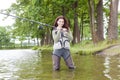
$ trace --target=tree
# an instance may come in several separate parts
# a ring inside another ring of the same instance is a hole
[[[53,0],[17,0],[17,3],[14,3],[10,9],[6,11],[10,11],[13,13],[17,16],[40,22],[42,22],[51,25],[51,26],[47,26],[42,24],[35,23],[30,21],[26,21],[23,19],[16,19],[15,28],[15,34],[17,34],[17,36],[22,36],[23,33],[25,35],[23,36],[31,35],[27,37],[37,38],[38,46],[40,42],[41,44],[42,45],[47,45],[51,43],[52,42],[51,33],[51,29],[50,27],[52,26],[55,19],[57,16],[62,15],[66,16],[67,17],[70,24],[71,29],[73,32],[73,43],[75,44],[81,42],[81,40],[92,39],[93,43],[96,43],[100,41],[104,40],[103,33],[104,33],[103,30],[104,29],[103,24],[103,0],[57,0],[59,1]],[[45,28],[42,30],[38,30],[38,26],[42,26]],[[110,2],[108,1],[107,1],[108,3]],[[85,4],[88,3],[90,4]],[[108,9],[107,11],[109,11]]]
[[[0,47],[2,47],[8,45],[10,42],[10,38],[8,33],[7,32],[5,27],[0,27]]]
[[[97,43],[104,40],[103,33],[104,35],[103,28],[103,0],[88,0],[89,5],[90,19],[90,24],[91,32],[93,43]]]
[[[78,43],[80,43],[80,30],[78,24],[78,15],[77,11],[78,5],[78,0],[76,0],[73,4],[74,16],[74,22],[73,35],[73,44]]]
[[[108,33],[108,40],[111,41],[118,39],[118,6],[119,0],[111,0],[110,9],[110,15],[109,20]]]
[[[97,4],[96,12],[97,14],[96,18],[97,24],[96,22],[97,26],[97,29],[96,27],[97,33],[97,37],[98,41],[96,42],[103,41],[104,40],[103,33],[104,35],[103,28],[103,0],[99,0]]]
[[[95,12],[94,8],[95,10],[94,5],[94,0],[88,0],[89,5],[89,9],[90,19],[90,26],[91,32],[93,43],[97,43],[97,37],[96,32],[95,19]]]

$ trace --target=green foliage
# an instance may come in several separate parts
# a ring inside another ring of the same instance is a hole
[[[102,42],[96,43],[98,44],[93,44],[92,41],[86,40],[88,41],[84,40],[86,41],[81,42],[83,43],[77,44],[71,47],[71,52],[74,53],[80,54],[83,55],[91,55],[95,54],[95,53],[103,50],[111,46],[112,46],[116,45],[120,43],[120,40],[118,40],[112,43],[108,43],[108,41],[107,40]],[[117,48],[116,51],[118,50]]]
[[[103,10],[105,14],[106,17],[108,17],[110,12],[110,8],[109,4],[110,6],[110,1],[108,0],[109,1],[105,1],[103,5]]]
[[[7,10],[6,11],[10,13],[14,13],[17,17],[18,16],[22,18],[26,18],[30,20],[34,20],[40,22],[42,22],[48,24],[52,26],[54,23],[55,18],[60,15],[65,15],[68,19],[70,22],[70,26],[72,31],[73,30],[74,24],[74,17],[75,19],[74,13],[77,13],[78,17],[78,24],[81,24],[79,25],[80,27],[82,22],[84,27],[83,32],[83,40],[89,39],[91,38],[91,34],[89,24],[90,26],[89,11],[88,0],[57,0],[17,0],[17,3],[15,3]],[[47,36],[45,34],[51,29],[47,30],[46,28],[48,28],[44,25],[29,21],[28,21],[24,19],[20,19],[16,18],[16,23],[14,25],[14,30],[12,31],[14,36],[24,36],[24,37],[29,35],[29,37],[34,38],[42,38]],[[109,7],[109,1],[106,1],[104,5],[104,11],[106,15],[107,17],[109,13],[108,5]],[[38,30],[38,26],[39,26],[41,25],[46,29],[42,30]],[[96,7],[97,3],[98,5],[99,0],[93,0],[94,2],[95,7]],[[75,8],[72,7],[77,6],[73,4],[77,1],[78,6]],[[84,20],[81,20],[82,16],[84,16],[83,19]]]
[[[32,46],[32,50],[38,50],[38,46],[34,46],[33,48]]]
[[[0,27],[0,47],[7,45],[8,45],[9,42],[10,44],[10,37],[8,33],[7,32],[5,27]]]

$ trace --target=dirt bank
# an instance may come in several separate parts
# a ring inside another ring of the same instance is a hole
[[[97,53],[95,54],[100,55],[112,56],[120,54],[120,44],[116,44],[118,45],[114,45],[100,51],[95,52]]]

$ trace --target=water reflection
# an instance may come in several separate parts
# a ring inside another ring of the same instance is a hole
[[[33,53],[35,53],[35,51],[29,50],[25,49],[27,50],[0,50],[0,80],[16,80],[20,78],[20,76],[19,75],[15,75],[15,73],[19,71],[20,69],[21,71],[21,67],[19,67],[20,64],[25,62],[28,58],[33,57]]]
[[[103,71],[104,73],[104,77],[105,75],[108,79],[112,80],[112,78],[109,74],[110,70],[110,57],[108,55],[105,59],[104,66],[105,66],[105,70]]]
[[[105,77],[106,77],[110,80],[120,80],[120,57],[119,59],[120,55],[116,55],[118,56],[107,56],[106,55],[104,64],[105,70],[103,72]]]
[[[72,71],[53,71],[52,76],[53,76],[53,80],[74,80],[74,74],[75,76],[74,71],[70,70]],[[64,73],[64,74],[63,75],[63,73]]]
[[[39,54],[35,51],[27,49],[23,50],[0,50],[0,80],[119,80],[120,78],[120,61],[119,56],[110,57],[108,56],[105,57],[101,56],[83,56],[76,54],[72,55],[75,63],[76,69],[71,71],[66,66],[62,58],[61,63],[61,70],[59,71],[53,71],[52,68],[52,63],[51,52],[43,53],[39,53]]]

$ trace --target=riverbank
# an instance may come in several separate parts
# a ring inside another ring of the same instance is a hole
[[[111,43],[109,43],[106,41],[101,42],[97,44],[93,44],[93,43],[89,41],[85,41],[83,42],[78,44],[72,45],[71,44],[71,49],[70,50],[72,54],[88,55],[94,55],[98,54],[96,55],[100,54],[109,55],[113,55],[113,52],[115,56],[116,55],[120,53],[119,46],[120,48],[120,43],[119,45],[120,42],[118,41]],[[32,49],[37,49],[43,52],[50,52],[54,49],[52,49],[52,45],[49,45],[40,47],[35,47]],[[117,50],[116,48],[115,45],[116,46],[118,46]]]
[[[118,41],[111,43],[106,42],[108,41],[105,41],[101,42],[97,44],[87,43],[89,44],[78,44],[72,47],[71,50],[72,52],[77,54],[84,55],[109,55],[110,56],[120,54],[120,49],[119,51],[120,46],[119,41]]]
[[[119,55],[120,53],[120,44],[116,44],[116,45],[109,46],[109,47],[104,49],[100,51],[97,51],[96,54],[98,55],[111,56]]]

